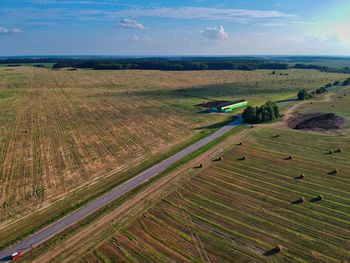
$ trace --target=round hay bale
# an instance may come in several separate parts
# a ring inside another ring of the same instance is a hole
[[[243,160],[247,160],[247,156],[243,156],[242,159]]]
[[[304,197],[300,197],[302,198],[299,198],[298,202],[299,200],[299,203],[304,203],[305,202],[305,198]]]
[[[283,246],[279,244],[279,245],[276,246],[275,251],[278,253],[282,251],[283,250]]]
[[[305,177],[304,173],[303,175],[302,173],[299,177],[300,179],[304,179]]]
[[[328,154],[332,154],[333,152],[331,149],[328,153]]]
[[[146,212],[142,215],[146,218],[149,218],[150,216],[148,212]]]
[[[317,198],[319,200],[323,200],[323,195],[318,195]]]

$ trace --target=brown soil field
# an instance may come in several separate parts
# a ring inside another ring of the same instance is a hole
[[[336,130],[341,129],[345,122],[344,118],[338,116],[333,113],[310,113],[308,114],[298,114],[298,116],[293,118],[287,122],[290,128],[301,130],[325,131],[327,131]]]

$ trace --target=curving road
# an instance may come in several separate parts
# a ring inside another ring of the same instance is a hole
[[[101,197],[93,201],[51,224],[25,239],[19,243],[1,251],[0,252],[0,261],[10,261],[10,255],[14,252],[20,250],[24,252],[30,250],[32,246],[36,246],[40,244],[70,227],[79,221],[85,218],[105,206],[114,201],[126,193],[141,185],[157,175],[175,163],[192,153],[220,137],[236,126],[242,125],[243,121],[240,115],[236,120],[228,124],[209,136],[188,147],[165,160],[132,178]]]

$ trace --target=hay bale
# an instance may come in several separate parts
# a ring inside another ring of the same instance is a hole
[[[341,153],[343,151],[340,149],[338,149],[333,152],[337,153]]]
[[[321,201],[322,199],[323,201],[323,195],[318,195],[317,198],[317,200]]]
[[[243,144],[243,142],[238,143],[239,146],[242,146]]]
[[[304,203],[305,202],[305,198],[303,197],[302,196],[299,200],[300,203]]]
[[[299,177],[299,179],[304,179],[305,177],[304,173],[303,175],[302,173]]]
[[[283,250],[283,246],[279,244],[280,245],[277,245],[275,249],[277,253],[281,252]]]
[[[331,149],[328,153],[328,154],[332,154],[333,152]]]
[[[247,160],[247,156],[243,156],[242,159],[243,160]]]

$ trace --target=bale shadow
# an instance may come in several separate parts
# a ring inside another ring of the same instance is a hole
[[[271,256],[276,254],[280,252],[280,248],[278,247],[276,247],[267,251],[262,255],[266,256]]]
[[[338,174],[338,172],[334,170],[334,171],[329,172],[326,174],[333,176]]]
[[[199,169],[203,168],[203,165],[201,164],[198,165],[193,167],[193,169]]]
[[[304,200],[300,198],[300,199],[295,200],[291,202],[292,205],[296,205],[304,203]]]
[[[308,201],[312,203],[319,202],[323,199],[319,197],[315,197],[311,199]]]

